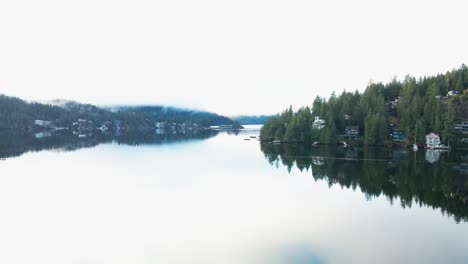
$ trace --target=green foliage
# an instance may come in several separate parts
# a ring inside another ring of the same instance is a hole
[[[302,108],[295,112],[289,109],[265,122],[261,135],[261,140],[283,140],[291,142],[303,142],[307,143],[317,141],[328,144],[333,144],[337,142],[336,136],[345,134],[345,126],[359,126],[363,136],[363,143],[370,145],[381,145],[388,141],[391,129],[396,128],[405,131],[408,140],[420,144],[425,143],[425,134],[431,132],[442,135],[443,141],[452,141],[457,139],[454,130],[454,123],[460,119],[466,120],[468,116],[468,68],[464,65],[458,69],[442,74],[418,79],[408,76],[401,82],[394,78],[389,84],[375,83],[370,83],[363,93],[356,92],[352,93],[344,91],[339,97],[334,92],[328,100],[317,96],[312,103],[312,109]],[[315,130],[312,125],[315,115],[326,121],[326,126],[320,130]],[[461,95],[446,97],[448,91],[459,91]]]
[[[269,119],[264,125],[261,129],[260,134],[261,139],[269,141],[270,140],[284,140],[285,133],[288,126],[291,121],[293,116],[293,111],[291,106],[290,108],[281,113]]]

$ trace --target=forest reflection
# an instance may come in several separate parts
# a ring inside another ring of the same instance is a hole
[[[193,133],[171,133],[159,134],[148,132],[129,132],[114,134],[109,134],[99,133],[83,135],[76,135],[68,131],[42,132],[34,134],[32,133],[21,133],[10,131],[4,131],[0,132],[0,159],[4,159],[21,156],[22,154],[33,151],[51,150],[72,151],[84,148],[91,148],[104,143],[115,143],[121,145],[129,145],[133,146],[144,145],[150,145],[169,144],[179,142],[184,142],[192,140],[204,140],[215,136],[220,132],[215,130],[206,130]]]
[[[359,188],[370,199],[384,195],[392,204],[398,198],[403,208],[410,207],[416,204],[430,207],[434,209],[440,209],[443,213],[453,217],[456,222],[468,222],[468,154],[461,152],[427,152],[423,151],[415,152],[403,149],[369,148],[320,146],[315,147],[291,144],[275,144],[261,143],[261,149],[270,164],[278,167],[283,165],[290,172],[293,167],[297,167],[301,171],[310,171],[313,179],[326,181],[330,186],[337,185],[355,190]]]

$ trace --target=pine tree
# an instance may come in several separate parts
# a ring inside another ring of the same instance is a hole
[[[447,110],[445,114],[444,123],[443,135],[443,139],[448,142],[449,141],[453,140],[454,132],[453,134],[454,129],[455,113],[454,103],[454,99],[450,99],[448,103]]]
[[[425,141],[425,130],[420,119],[416,122],[415,129],[415,138],[414,142],[417,144],[423,144]]]

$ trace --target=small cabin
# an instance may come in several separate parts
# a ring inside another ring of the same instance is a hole
[[[440,138],[437,134],[431,133],[427,135],[426,136],[426,146],[429,148],[436,148],[441,146],[441,142]]]

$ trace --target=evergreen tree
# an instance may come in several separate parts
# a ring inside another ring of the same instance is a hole
[[[421,120],[419,120],[416,122],[415,129],[415,138],[414,142],[417,144],[423,144],[425,141],[425,130]]]

